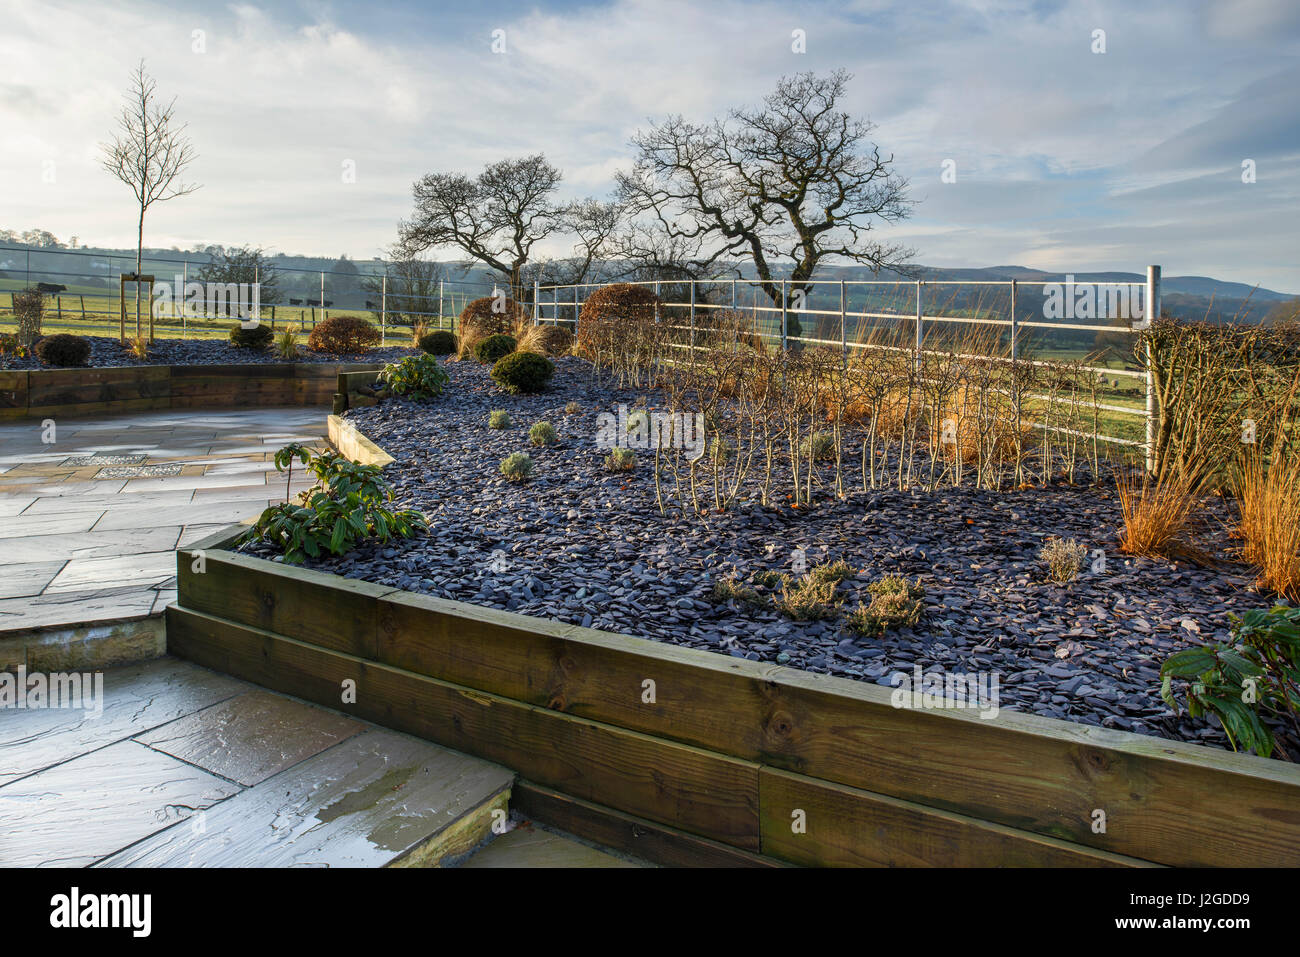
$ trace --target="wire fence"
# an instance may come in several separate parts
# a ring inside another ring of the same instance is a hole
[[[486,280],[448,278],[440,264],[427,263],[417,267],[383,260],[357,261],[355,271],[326,270],[282,265],[271,260],[271,273],[278,291],[273,297],[259,296],[259,319],[276,328],[294,327],[307,333],[329,316],[346,315],[364,317],[380,329],[381,343],[420,322],[431,329],[454,329],[457,317],[470,300],[494,294],[498,285]],[[123,306],[118,277],[135,273],[135,257],[90,251],[0,246],[0,329],[15,324],[13,295],[31,287],[46,292],[45,330],[90,335],[119,335]],[[153,297],[143,308],[144,323],[151,323],[155,336],[185,338],[226,336],[237,313],[206,291],[186,308],[185,288],[198,282],[212,264],[211,259],[186,256],[178,258],[149,255],[142,258],[141,273],[154,277]],[[127,324],[135,329],[134,284],[127,284],[126,296]],[[265,288],[262,277],[254,273],[247,280]]]
[[[629,284],[654,287],[657,318],[682,335],[675,348],[698,351],[705,336],[723,331],[709,321],[721,312],[746,314],[755,333],[771,348],[810,346],[840,349],[845,357],[862,348],[911,352],[919,371],[922,355],[952,355],[960,359],[1029,364],[1044,369],[1070,360],[1073,371],[1099,376],[1106,383],[1093,409],[1133,423],[1141,439],[1095,432],[1096,440],[1143,451],[1150,466],[1154,446],[1155,402],[1153,377],[1146,361],[1133,347],[1147,315],[1160,315],[1160,266],[1151,266],[1145,283],[1074,283],[1069,276],[1064,281],[842,280],[799,283],[786,279],[643,280]],[[586,301],[594,291],[610,283],[536,285],[533,290],[533,321],[563,324],[577,332]],[[989,333],[978,340],[986,350],[976,355],[954,352],[959,327],[978,327]],[[1023,397],[1042,403],[1070,404],[1070,398],[1028,393]],[[882,330],[910,341],[910,346],[888,345],[876,340]],[[1083,364],[1090,355],[1106,364]],[[1039,424],[1059,433],[1072,430]]]

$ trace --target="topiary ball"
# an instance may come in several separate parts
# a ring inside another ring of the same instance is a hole
[[[491,376],[495,382],[508,392],[528,394],[542,392],[554,373],[554,364],[546,358],[536,353],[524,352],[515,352],[497,361],[491,371]]]
[[[452,332],[445,330],[438,330],[424,335],[419,338],[417,345],[423,351],[431,355],[440,356],[448,355],[457,351],[457,337]]]
[[[517,343],[513,337],[501,333],[487,337],[473,346],[473,352],[476,358],[483,363],[494,363],[515,351]]]
[[[270,346],[274,337],[270,326],[260,323],[252,328],[245,328],[241,325],[237,325],[230,330],[229,338],[232,346],[239,348],[265,349]]]
[[[70,334],[56,334],[40,339],[33,348],[36,355],[44,364],[62,367],[81,367],[87,365],[91,351],[90,343],[86,338]]]

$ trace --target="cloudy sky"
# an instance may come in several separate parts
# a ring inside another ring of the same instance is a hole
[[[148,245],[256,244],[274,251],[367,258],[383,251],[410,210],[410,183],[428,171],[475,171],[495,159],[541,151],[565,172],[564,196],[607,195],[615,170],[630,164],[628,141],[637,128],[673,112],[699,121],[759,101],[783,73],[844,67],[853,73],[848,109],[878,124],[874,137],[911,182],[916,214],[888,235],[918,248],[921,263],[943,266],[1023,265],[1064,272],[1163,265],[1167,275],[1200,274],[1300,293],[1300,4],[1292,0],[1061,2],[1042,0],[763,2],[756,0],[422,3],[389,0],[220,4],[187,0],[0,0],[0,228],[42,228],[95,245],[135,245],[131,194],[98,167],[99,143],[108,138],[130,70],[141,57],[188,126],[200,157],[192,171],[202,190],[153,209],[145,225]],[[806,53],[792,50],[795,30],[805,31]],[[494,31],[504,31],[505,53],[492,52]],[[1243,162],[1253,161],[1255,183],[1243,183]],[[949,159],[957,181],[940,179]]]

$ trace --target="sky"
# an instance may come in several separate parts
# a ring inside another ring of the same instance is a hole
[[[257,245],[273,252],[365,258],[383,254],[411,209],[411,183],[428,172],[476,173],[493,160],[541,152],[564,172],[562,198],[610,195],[616,170],[631,167],[634,132],[673,113],[699,122],[759,103],[783,74],[844,68],[853,75],[844,107],[877,126],[872,136],[912,185],[913,217],[880,235],[917,248],[917,262],[942,267],[1021,265],[1064,273],[1162,266],[1166,275],[1205,275],[1300,294],[1300,4],[1294,0],[1149,0],[1108,3],[1038,0],[770,2],[755,0],[425,3],[363,2],[198,3],[188,0],[0,0],[0,229],[40,228],[91,245],[134,247],[135,215],[131,193],[99,166],[100,144],[109,138],[131,70],[141,58],[188,128],[199,157],[188,174],[202,189],[150,209],[145,226],[148,246]],[[564,242],[543,251],[565,255]]]

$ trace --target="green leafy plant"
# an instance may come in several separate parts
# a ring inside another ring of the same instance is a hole
[[[1038,552],[1038,558],[1047,564],[1049,579],[1061,584],[1067,584],[1075,580],[1084,566],[1087,558],[1087,548],[1072,539],[1050,538]]]
[[[241,325],[233,326],[229,333],[229,341],[233,347],[255,350],[264,350],[272,344],[274,334],[270,326],[259,322],[256,326],[245,328]]]
[[[491,371],[491,376],[495,382],[508,392],[530,394],[542,392],[554,373],[554,365],[549,359],[535,353],[525,352],[514,352],[497,361]]]
[[[286,326],[277,337],[276,350],[280,358],[287,360],[295,360],[299,354],[297,328]]]
[[[532,475],[534,467],[531,457],[525,453],[516,452],[502,459],[499,466],[501,474],[510,481],[520,483],[527,481]]]
[[[379,374],[379,378],[393,395],[415,400],[426,400],[438,397],[449,381],[449,377],[434,355],[425,353],[403,357],[399,361],[385,365]]]
[[[1186,708],[1192,717],[1216,714],[1234,750],[1247,749],[1267,758],[1278,746],[1272,731],[1261,719],[1261,713],[1284,715],[1300,729],[1300,608],[1280,604],[1270,609],[1251,609],[1240,617],[1232,615],[1232,640],[1188,649],[1172,654],[1161,667],[1161,696],[1175,712],[1179,711],[1173,683],[1176,678],[1185,683]]]
[[[511,419],[507,411],[503,410],[494,410],[490,412],[488,424],[491,429],[498,430],[502,430],[510,427],[512,423]]]
[[[623,447],[614,447],[604,461],[605,470],[612,472],[629,471],[635,466],[636,455],[633,450]]]
[[[473,348],[473,354],[480,363],[494,363],[512,353],[516,347],[516,340],[511,336],[503,334],[496,334],[487,337],[476,343]]]
[[[542,421],[534,424],[530,429],[529,434],[530,440],[534,446],[554,445],[558,440],[558,436],[554,427],[548,422]]]
[[[901,627],[911,627],[918,622],[924,610],[924,590],[919,579],[913,584],[903,576],[889,575],[868,586],[871,597],[870,604],[860,604],[845,616],[845,625],[852,632],[864,637],[880,637],[888,630]]]
[[[439,330],[419,335],[416,344],[421,350],[434,356],[445,356],[455,353],[458,347],[457,338],[454,333],[446,330]]]
[[[301,495],[298,503],[286,502],[267,508],[248,531],[240,537],[239,543],[267,542],[281,550],[287,563],[300,563],[307,557],[316,558],[327,552],[337,555],[346,553],[363,541],[371,539],[386,542],[396,537],[407,538],[428,527],[424,516],[416,510],[391,510],[385,506],[394,498],[391,486],[383,479],[379,466],[360,465],[332,451],[317,455],[296,444],[278,450],[274,460],[278,470],[291,469],[293,460],[301,461],[317,479],[316,485]]]

